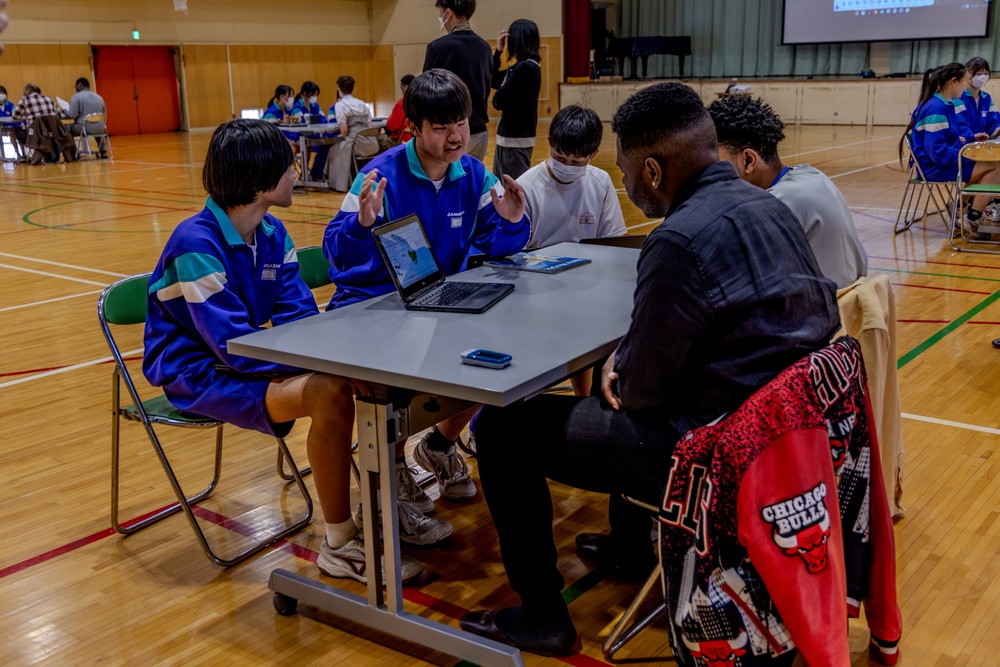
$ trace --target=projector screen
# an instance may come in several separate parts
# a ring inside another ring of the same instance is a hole
[[[784,7],[782,37],[782,44],[900,40],[904,39],[965,38],[982,38],[988,36],[990,0],[783,0]]]

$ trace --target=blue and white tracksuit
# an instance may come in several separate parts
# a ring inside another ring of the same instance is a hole
[[[281,121],[286,114],[291,115],[291,110],[282,110],[276,102],[267,107],[262,117],[263,120],[274,121]],[[282,128],[280,128],[283,135],[292,142],[297,142],[299,137],[298,133],[289,131]]]
[[[322,181],[327,162],[327,159],[331,146],[328,144],[311,146],[310,149],[315,155],[310,171],[310,178],[314,181]],[[290,114],[294,116],[313,115],[319,115],[325,118],[321,106],[317,103],[310,104],[303,99],[299,99],[295,103]],[[319,138],[327,138],[337,136],[335,133],[324,133],[312,136]]]
[[[530,235],[530,224],[526,215],[517,223],[502,219],[493,206],[489,189],[494,188],[499,196],[504,195],[502,186],[480,161],[467,155],[449,166],[440,192],[427,176],[418,159],[415,140],[384,152],[367,164],[356,177],[340,211],[327,226],[323,242],[324,254],[331,265],[330,275],[337,287],[327,310],[394,291],[394,284],[375,244],[371,228],[365,228],[358,223],[359,196],[364,175],[374,169],[387,179],[382,213],[376,221],[375,226],[413,214],[419,215],[435,257],[446,276],[460,272],[472,247],[492,258],[512,254],[524,249]]]
[[[286,435],[292,424],[272,424],[268,418],[264,398],[270,378],[242,376],[238,374],[301,372],[301,369],[230,354],[226,350],[227,341],[261,329],[268,322],[275,326],[317,313],[314,297],[300,276],[295,247],[282,222],[268,213],[255,230],[256,254],[243,240],[224,211],[209,197],[204,210],[183,222],[172,232],[149,282],[144,347],[143,371],[150,384],[162,387],[169,401],[180,410],[274,435]]]
[[[962,94],[962,101],[965,107],[965,119],[973,134],[980,133],[991,134],[1000,127],[1000,113],[994,105],[991,96],[982,89],[978,100],[968,90]]]
[[[11,117],[16,109],[16,105],[9,100],[5,100],[0,106],[0,116],[7,117]],[[0,124],[1,127],[8,128],[21,127],[22,123],[14,121],[11,121]]]
[[[964,119],[957,113],[964,110],[964,105],[958,100],[947,100],[937,92],[925,104],[914,112],[916,121],[911,132],[911,140],[914,154],[926,178],[931,181],[947,181],[956,179],[958,170],[957,163],[959,150],[965,142],[971,139],[970,129]],[[968,183],[975,164],[972,160],[966,160],[963,164],[962,171],[963,181]]]

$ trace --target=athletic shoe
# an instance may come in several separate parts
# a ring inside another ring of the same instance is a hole
[[[406,543],[423,546],[435,544],[449,537],[453,532],[453,527],[448,521],[427,517],[407,502],[398,502],[398,514],[400,539]],[[363,531],[363,523],[362,504],[359,502],[355,516],[355,521],[360,531]],[[382,518],[382,512],[380,507],[379,513],[380,525]]]
[[[434,511],[435,507],[434,503],[417,483],[414,476],[414,471],[401,462],[396,462],[397,497],[399,501],[408,503],[422,513],[427,514]]]
[[[427,445],[431,433],[429,433],[422,438],[413,451],[413,457],[417,464],[434,474],[439,486],[441,496],[455,500],[465,500],[470,499],[476,495],[476,488],[468,473],[468,467],[464,459],[456,450],[453,445],[447,453],[431,450]]]
[[[352,578],[362,583],[367,583],[364,544],[359,535],[338,549],[333,549],[324,538],[317,561],[318,568],[325,576],[344,578]],[[407,555],[401,555],[401,575],[404,582],[408,581],[418,576],[422,571],[422,565],[414,558]],[[384,561],[382,567],[383,581],[385,577]]]

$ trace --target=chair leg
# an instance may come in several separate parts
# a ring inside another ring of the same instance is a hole
[[[659,591],[662,568],[659,562],[622,617],[615,626],[602,648],[603,653],[606,658],[613,661],[615,654],[627,643],[666,611],[666,602],[662,601],[633,623],[633,619],[638,616],[640,608],[654,590]]]
[[[284,461],[284,456],[279,446],[277,453],[277,462],[276,466],[278,475],[284,480],[289,481],[294,481],[294,476],[285,472]],[[311,466],[307,466],[300,469],[299,472],[303,477],[309,475],[312,471]]]
[[[894,226],[894,233],[898,234],[909,229],[915,220],[914,218],[910,218],[910,208],[912,203],[914,190],[917,188],[913,183],[908,181],[907,185],[904,191],[900,206]]]
[[[116,367],[113,374],[112,411],[112,470],[111,493],[111,518],[113,527],[118,534],[129,535],[135,533],[161,520],[182,510],[181,503],[175,503],[151,514],[145,515],[139,519],[122,523],[120,519],[120,429],[121,417],[120,394],[120,374]],[[221,458],[223,433],[221,424],[216,430],[216,442],[215,461],[213,477],[208,486],[200,492],[186,499],[191,504],[199,502],[209,496],[217,486],[221,475]],[[157,436],[152,429],[148,428],[147,433],[154,442],[154,448],[161,450]]]

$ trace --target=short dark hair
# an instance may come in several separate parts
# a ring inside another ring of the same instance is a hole
[[[697,93],[690,87],[680,83],[671,82],[656,84],[640,90],[625,101],[616,112],[612,121],[612,131],[617,134],[622,151],[630,154],[641,148],[652,148],[700,123],[711,122],[709,115]]]
[[[300,92],[296,95],[296,100],[302,100],[312,93],[319,94],[320,90],[319,86],[314,82],[310,80],[306,80],[300,87]]]
[[[292,149],[276,125],[263,120],[251,119],[235,119],[220,125],[213,134],[207,154],[202,175],[202,182],[207,192],[221,208],[228,209],[249,204],[255,201],[259,193],[274,190],[294,160]]]
[[[603,125],[596,112],[578,105],[570,105],[558,111],[550,123],[548,138],[552,148],[567,156],[574,157],[587,157],[598,151],[603,135]]]
[[[400,80],[400,84],[405,86],[409,86],[412,82],[414,80],[415,76],[411,74],[405,74]]]
[[[90,87],[90,83],[88,79],[83,77],[81,77],[76,80],[75,84],[81,86],[82,88],[89,89]]]
[[[476,10],[476,0],[436,0],[434,7],[444,9],[450,9],[456,17],[471,18]]]
[[[434,124],[444,124],[457,123],[469,118],[471,111],[471,96],[465,83],[455,74],[447,70],[437,68],[429,70],[414,78],[403,97],[403,108],[406,118],[413,122],[417,128],[421,129],[424,121]]]
[[[40,94],[41,90],[38,86],[32,83],[27,83],[23,86],[25,90],[29,91],[29,93],[36,93]]]
[[[988,62],[984,58],[976,56],[970,59],[965,66],[969,73],[973,76],[983,71],[992,72]]]
[[[525,19],[518,19],[513,22],[508,29],[507,46],[508,55],[522,62],[530,59],[540,63],[540,39],[538,27],[533,21]]]
[[[777,146],[785,137],[783,123],[771,107],[759,98],[755,99],[748,95],[732,95],[715,101],[707,108],[714,121],[719,143],[736,152],[742,151],[748,148],[757,152],[765,162],[772,162],[777,156]]]
[[[355,86],[355,79],[349,75],[343,75],[337,78],[337,88],[345,94],[352,94]]]
[[[7,89],[2,85],[0,85],[0,93],[7,95]]]

